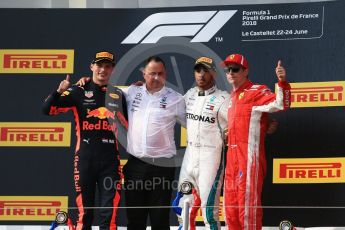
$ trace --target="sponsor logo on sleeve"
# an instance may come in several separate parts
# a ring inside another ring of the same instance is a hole
[[[119,99],[119,95],[115,93],[110,93],[109,96],[114,99]]]

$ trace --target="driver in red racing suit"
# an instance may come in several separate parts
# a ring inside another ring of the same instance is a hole
[[[267,126],[267,114],[287,109],[290,105],[290,86],[286,79],[286,72],[280,60],[276,68],[276,73],[278,80],[277,94],[272,93],[267,86],[255,84],[248,80],[248,63],[244,56],[239,54],[232,54],[227,57],[222,64],[224,66],[228,82],[233,85],[233,90],[229,104],[228,115],[228,147],[226,167],[225,171],[224,194],[225,220],[230,230],[261,230],[262,226],[262,220],[261,195],[263,182],[266,172],[266,165],[264,143]]]

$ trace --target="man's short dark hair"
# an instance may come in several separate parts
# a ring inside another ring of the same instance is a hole
[[[166,68],[165,61],[164,63],[163,59],[158,56],[151,56],[148,58],[147,59],[145,63],[145,68],[150,62],[154,61],[155,62],[159,62],[163,64],[164,68]]]

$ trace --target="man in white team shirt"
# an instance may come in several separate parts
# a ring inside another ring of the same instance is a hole
[[[143,74],[145,80],[145,84],[141,86],[130,85],[124,92],[127,102],[129,124],[127,138],[127,150],[129,154],[128,162],[123,169],[124,174],[125,200],[128,223],[127,230],[137,230],[146,229],[147,217],[149,214],[152,230],[161,230],[170,229],[170,223],[169,218],[170,208],[156,208],[153,206],[170,206],[171,197],[175,172],[174,156],[176,155],[176,150],[174,138],[174,127],[177,121],[184,125],[186,113],[185,102],[182,95],[165,86],[166,76],[166,68],[163,60],[156,55],[147,59]],[[134,208],[132,207],[144,207],[149,206],[154,208]]]

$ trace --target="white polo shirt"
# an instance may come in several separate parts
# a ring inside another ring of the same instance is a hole
[[[183,96],[175,91],[164,86],[160,91],[152,94],[146,89],[145,83],[143,86],[135,86],[133,85],[124,90],[127,102],[128,114],[128,118],[127,151],[131,154],[138,158],[147,157],[153,158],[164,157],[170,158],[176,155],[176,150],[174,136],[174,127],[177,121],[184,126],[186,122],[186,113],[185,102]]]

